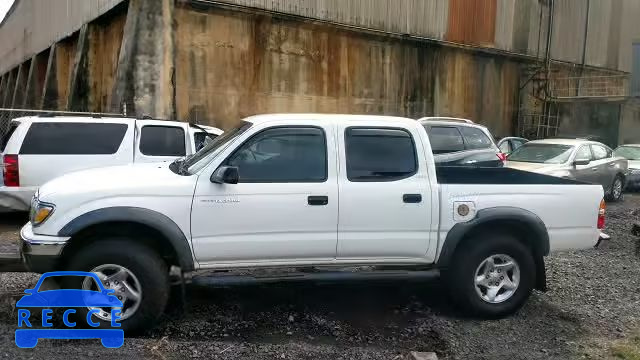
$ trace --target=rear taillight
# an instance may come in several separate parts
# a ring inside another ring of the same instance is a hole
[[[604,200],[602,200],[600,204],[598,215],[597,225],[598,229],[603,229],[605,226],[605,218],[606,208],[606,204]]]
[[[3,160],[4,164],[3,169],[3,176],[4,186],[11,187],[20,187],[19,174],[19,166],[18,155],[4,155]]]
[[[507,155],[501,152],[497,153],[498,158],[503,162],[503,163],[507,161]]]

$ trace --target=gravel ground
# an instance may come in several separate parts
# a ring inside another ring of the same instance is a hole
[[[165,359],[196,358],[223,359],[408,359],[409,351],[434,351],[443,359],[530,359],[607,358],[612,356],[611,344],[640,331],[640,257],[636,255],[636,241],[629,231],[633,221],[640,221],[640,195],[627,195],[625,203],[609,205],[607,230],[613,240],[594,250],[557,254],[547,259],[550,290],[546,293],[535,293],[525,307],[513,317],[496,321],[479,321],[460,317],[449,305],[439,284],[398,283],[394,284],[324,285],[305,284],[214,289],[188,287],[189,301],[186,314],[179,313],[175,303],[156,330],[144,337],[126,339],[124,347],[116,350],[103,349],[97,341],[62,341],[44,340],[33,350],[18,350],[13,343],[17,315],[13,306],[24,289],[33,286],[38,275],[26,273],[0,273],[0,357],[8,358],[60,359],[101,358],[116,359],[138,357]],[[0,215],[0,253],[9,249],[24,218]]]

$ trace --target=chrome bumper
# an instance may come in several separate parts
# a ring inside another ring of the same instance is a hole
[[[54,271],[62,251],[70,238],[64,237],[40,235],[34,234],[32,224],[28,223],[21,229],[20,234],[21,241],[20,248],[21,257],[29,270],[40,273]]]

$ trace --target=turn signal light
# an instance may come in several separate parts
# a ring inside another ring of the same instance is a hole
[[[606,204],[603,198],[600,204],[598,215],[597,226],[598,229],[603,229],[605,226],[605,222]]]

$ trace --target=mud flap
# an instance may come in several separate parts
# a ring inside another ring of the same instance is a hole
[[[545,264],[544,257],[538,256],[535,261],[536,265],[536,279],[535,288],[540,291],[545,292],[548,290],[546,275],[546,268]]]

